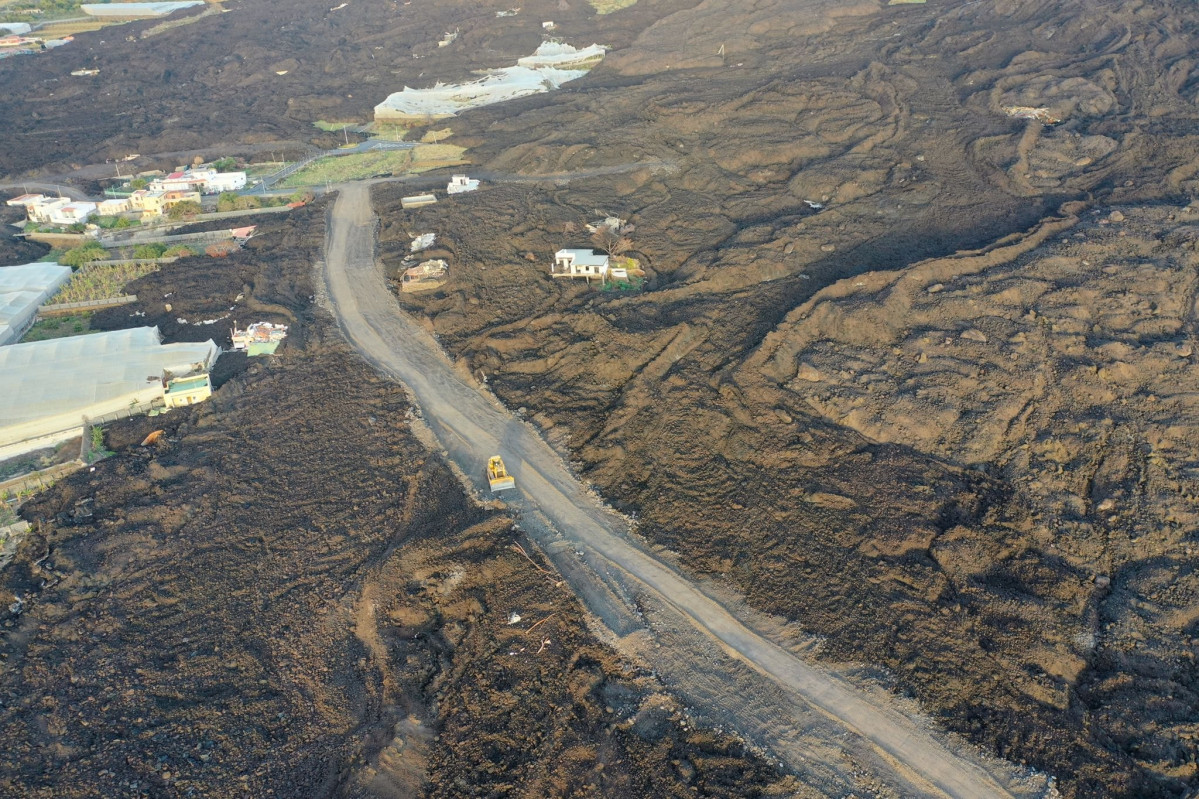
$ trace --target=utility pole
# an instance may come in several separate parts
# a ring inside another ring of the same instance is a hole
[[[345,143],[348,147],[349,144],[348,137],[348,125],[343,125],[343,134],[345,137]]]

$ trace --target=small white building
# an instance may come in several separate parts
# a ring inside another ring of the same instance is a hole
[[[480,181],[477,179],[472,179],[465,175],[453,175],[450,181],[447,185],[447,194],[454,194],[470,192],[479,189]]]
[[[597,253],[591,249],[561,249],[555,253],[554,263],[551,269],[551,277],[581,277],[589,280],[593,278],[604,279],[607,275],[609,267],[609,255],[602,253]]]
[[[234,171],[232,172],[215,172],[207,178],[203,189],[204,193],[213,194],[235,191],[242,189],[247,185],[247,174],[243,171]]]
[[[28,204],[26,208],[29,220],[36,223],[43,224],[55,222],[54,215],[62,208],[71,204],[71,200],[67,198],[52,198],[46,197],[39,201]]]
[[[57,207],[50,213],[50,221],[55,224],[68,225],[85,222],[97,212],[97,204],[92,202],[69,201],[65,204]]]
[[[193,177],[188,172],[178,171],[150,181],[147,187],[151,192],[182,191],[196,190],[197,183],[203,184],[203,179]]]

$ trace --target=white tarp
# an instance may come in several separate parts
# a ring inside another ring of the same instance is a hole
[[[546,42],[531,56],[519,59],[518,65],[492,71],[479,80],[463,84],[438,84],[426,89],[406,88],[392,95],[374,108],[376,117],[382,119],[393,117],[445,117],[469,109],[557,89],[562,84],[584,76],[605,53],[604,46],[594,44],[581,50],[562,43]]]
[[[209,368],[220,353],[214,342],[162,344],[157,327],[144,327],[0,347],[0,450],[8,454],[12,444],[33,439],[65,441],[77,434],[84,415],[93,418],[163,397],[161,379],[165,373],[180,375]]]
[[[71,275],[71,268],[55,263],[33,263],[17,266],[0,267],[0,346],[14,343],[24,332],[40,305],[56,293]]]
[[[204,0],[180,0],[173,2],[150,2],[91,4],[84,4],[79,7],[86,14],[93,16],[124,17],[155,17],[164,16],[178,10],[204,4]]]

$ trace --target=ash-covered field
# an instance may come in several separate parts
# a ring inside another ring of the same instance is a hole
[[[376,189],[382,259],[394,272],[415,234],[434,231],[451,277],[438,291],[400,297],[465,367],[543,428],[611,502],[638,517],[640,533],[678,553],[681,563],[821,638],[829,662],[876,664],[935,720],[986,751],[1056,775],[1063,796],[1187,797],[1197,786],[1196,612],[1192,374],[1195,364],[1196,94],[1193,4],[954,2],[888,7],[872,2],[648,2],[598,17],[582,2],[536,4],[498,20],[503,4],[355,2],[344,8],[247,2],[170,34],[103,45],[86,36],[49,58],[0,61],[14,88],[0,104],[3,170],[50,172],[128,152],[161,152],[286,138],[327,145],[312,120],[358,118],[399,86],[456,80],[532,51],[548,18],[571,43],[613,45],[601,67],[560,91],[472,112],[448,123],[484,188],[414,212],[400,209],[403,185]],[[395,391],[350,361],[330,331],[314,322],[295,345],[314,355],[231,380],[185,430],[224,459],[258,459],[270,435],[232,432],[262,423],[254,390],[289,409],[270,458],[302,452],[287,480],[242,487],[238,469],[205,467],[199,456],[171,478],[179,497],[203,496],[189,482],[214,479],[266,515],[238,506],[246,530],[274,530],[318,489],[310,472],[344,468],[348,449],[403,473],[422,458],[402,429],[362,423]],[[589,243],[585,226],[611,214],[622,218],[647,280],[634,291],[549,279],[551,253]],[[193,288],[216,308],[243,292],[283,319],[305,307],[311,288],[275,278],[265,249],[262,262],[231,260]],[[446,531],[518,575],[498,523],[460,500]],[[134,471],[164,456],[127,453],[96,471],[110,481],[107,518],[132,524]],[[451,562],[456,544],[414,555],[369,538],[339,545],[363,564]],[[12,652],[50,679],[76,633],[47,620],[42,647]],[[636,759],[628,774],[673,785],[695,758]],[[323,493],[330,499],[395,482],[375,468],[348,470]],[[297,260],[314,259],[320,219],[313,215],[260,246],[293,239]],[[24,512],[47,520],[88,494],[84,475]],[[95,558],[92,541],[50,522],[71,562]],[[559,795],[525,773],[495,795]],[[66,72],[103,58],[99,90],[80,88]],[[335,754],[343,787],[365,774],[351,754]],[[247,533],[246,550],[292,539],[294,532]],[[767,790],[766,773],[750,769],[729,791]],[[163,295],[188,281],[164,272],[145,280]],[[104,605],[135,619],[142,593]],[[438,704],[427,723],[471,728]],[[36,708],[9,710],[27,736]],[[461,44],[438,49],[434,39],[457,26]],[[365,410],[320,422],[339,403]],[[572,761],[561,748],[535,768]],[[350,752],[314,742],[308,752]],[[241,572],[228,590],[249,590]]]

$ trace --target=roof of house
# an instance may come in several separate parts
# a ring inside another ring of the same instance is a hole
[[[592,249],[561,249],[554,254],[556,259],[567,255],[573,256],[573,260],[576,265],[585,266],[591,265],[600,266],[608,264],[609,258],[607,254],[603,253],[597,253]]]
[[[209,374],[205,373],[204,374],[194,375],[182,378],[176,378],[168,381],[166,393],[170,394],[177,393],[182,393],[194,390],[197,388],[211,386]]]
[[[45,199],[45,195],[39,194],[31,194],[27,193],[11,199],[7,201],[7,204],[11,206],[20,205],[25,205],[43,200]]]

